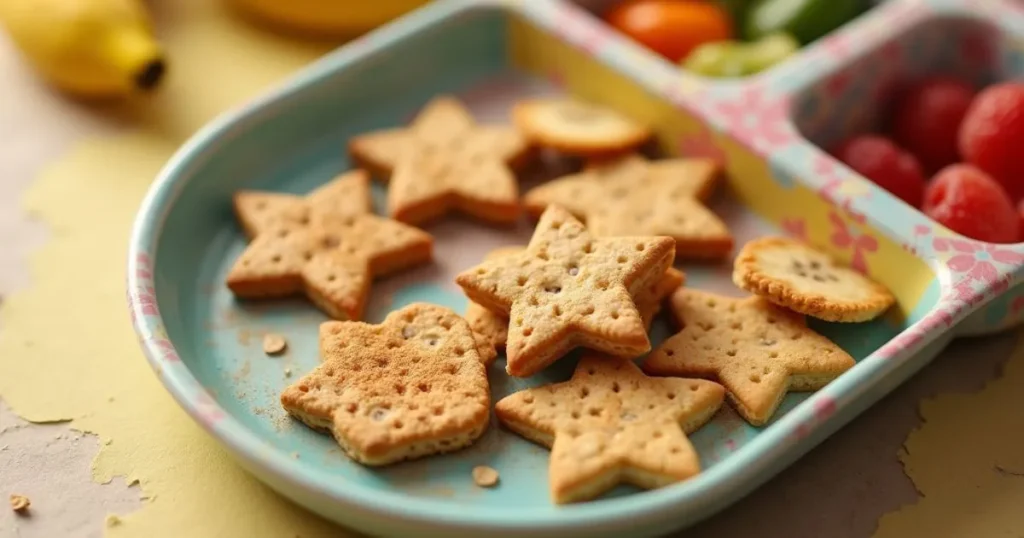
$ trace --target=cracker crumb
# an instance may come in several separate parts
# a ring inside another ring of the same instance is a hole
[[[289,379],[292,375],[292,371],[291,368],[287,368],[287,366],[284,370],[284,373],[285,377],[289,377]]]
[[[292,458],[297,460],[300,456],[298,452],[292,452],[291,455]]]
[[[283,352],[287,346],[287,342],[283,336],[275,333],[268,333],[264,336],[263,343],[263,351],[268,355],[277,355]]]
[[[108,515],[105,521],[107,527],[115,527],[121,524],[122,520],[117,516],[112,514]]]
[[[27,512],[31,504],[29,498],[25,496],[16,494],[11,494],[9,499],[11,508],[15,513],[23,514]]]
[[[472,473],[473,479],[477,486],[484,487],[491,487],[497,484],[499,479],[499,473],[494,469],[487,466],[477,466],[473,468]]]

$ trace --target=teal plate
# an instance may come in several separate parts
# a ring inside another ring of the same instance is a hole
[[[771,425],[752,429],[727,406],[692,438],[706,471],[679,485],[643,492],[622,486],[595,502],[566,506],[552,505],[547,490],[548,451],[493,424],[483,438],[467,450],[379,469],[366,468],[347,459],[330,436],[315,433],[287,416],[278,403],[279,391],[318,364],[317,327],[324,317],[306,300],[237,303],[223,284],[226,272],[246,243],[231,214],[231,193],[244,187],[304,194],[350,167],[342,149],[351,136],[374,129],[402,125],[429,99],[440,93],[456,93],[483,122],[504,120],[513,99],[559,91],[547,81],[515,66],[509,51],[509,28],[524,21],[542,28],[543,1],[530,8],[441,1],[324,58],[276,90],[215,121],[190,140],[165,167],[142,206],[133,233],[129,259],[128,294],[133,321],[149,361],[177,402],[254,474],[287,497],[329,519],[374,535],[505,536],[649,536],[689,525],[738,499],[800,456],[930,360],[952,336],[935,332],[902,344],[895,337],[934,310],[939,295],[937,278],[903,322],[879,321],[851,326],[813,325],[858,359],[858,366],[817,394],[790,394]],[[375,283],[366,319],[379,322],[389,311],[423,300],[463,311],[467,302],[451,280],[496,246],[526,243],[531,224],[500,231],[452,217],[427,228],[436,237],[435,264]],[[569,378],[574,361],[571,357],[528,381],[507,377],[501,359],[489,371],[494,400],[522,388]],[[738,242],[776,230],[724,194],[714,208],[729,223]],[[686,267],[688,286],[741,296],[730,283],[728,267]],[[285,356],[268,358],[261,350],[262,335],[270,331],[285,336],[289,344]],[[473,485],[471,468],[487,464],[500,472],[500,485],[487,490]],[[671,330],[659,321],[651,338],[656,346]],[[556,163],[536,172],[539,178],[559,171]],[[376,186],[378,203],[384,190]]]

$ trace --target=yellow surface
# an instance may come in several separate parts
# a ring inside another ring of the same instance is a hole
[[[942,538],[1018,538],[1024,527],[1024,433],[1024,333],[1020,331],[1016,348],[1005,369],[1003,376],[991,382],[981,392],[968,394],[947,394],[922,402],[921,413],[924,424],[907,439],[901,458],[906,471],[922,496],[917,503],[882,518],[874,538],[912,538],[919,537]]]
[[[8,297],[0,314],[0,394],[17,413],[32,421],[72,420],[72,427],[98,434],[104,443],[93,470],[100,482],[119,474],[138,481],[147,501],[139,512],[119,516],[119,524],[106,527],[109,536],[182,537],[281,537],[352,536],[291,505],[249,476],[174,404],[142,357],[128,320],[123,290],[125,251],[134,214],[153,176],[183,139],[213,115],[251,95],[322,53],[323,49],[290,44],[230,21],[208,0],[163,2],[161,28],[176,64],[164,93],[123,113],[145,126],[133,134],[82,142],[43,174],[27,195],[24,208],[44,221],[52,231],[52,240],[31,258],[34,287]]]

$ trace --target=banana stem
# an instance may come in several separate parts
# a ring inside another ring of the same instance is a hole
[[[166,71],[166,62],[162,48],[148,32],[140,28],[126,28],[111,34],[107,42],[109,57],[124,75],[131,77],[131,81],[129,85],[143,91],[149,91],[158,86]]]

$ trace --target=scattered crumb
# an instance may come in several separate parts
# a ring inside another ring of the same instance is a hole
[[[140,484],[140,482],[138,478],[132,478],[127,482],[126,486],[130,487],[135,486]]]
[[[291,368],[287,368],[287,366],[284,370],[284,373],[285,377],[289,377],[290,378],[292,374],[292,372]]]
[[[111,396],[109,397],[108,398],[108,402],[113,403],[115,400],[116,399],[112,396]]]
[[[109,446],[110,445],[112,444],[112,439],[106,439],[104,442],[104,444]]]
[[[298,452],[292,452],[290,456],[294,459],[299,459],[300,456]]]
[[[4,446],[0,446],[0,451],[6,451],[9,447],[9,445],[2,445]]]
[[[118,516],[110,514],[112,515],[108,515],[105,522],[107,527],[115,527],[121,524],[122,520]]]
[[[263,343],[263,351],[268,355],[277,355],[283,352],[287,346],[287,342],[283,336],[273,333],[268,333],[264,336]]]
[[[31,504],[30,500],[26,496],[15,494],[11,494],[9,499],[12,510],[17,513],[22,514],[27,512]]]
[[[473,480],[479,487],[491,487],[497,484],[499,479],[499,473],[494,469],[487,466],[475,466],[472,471]]]

